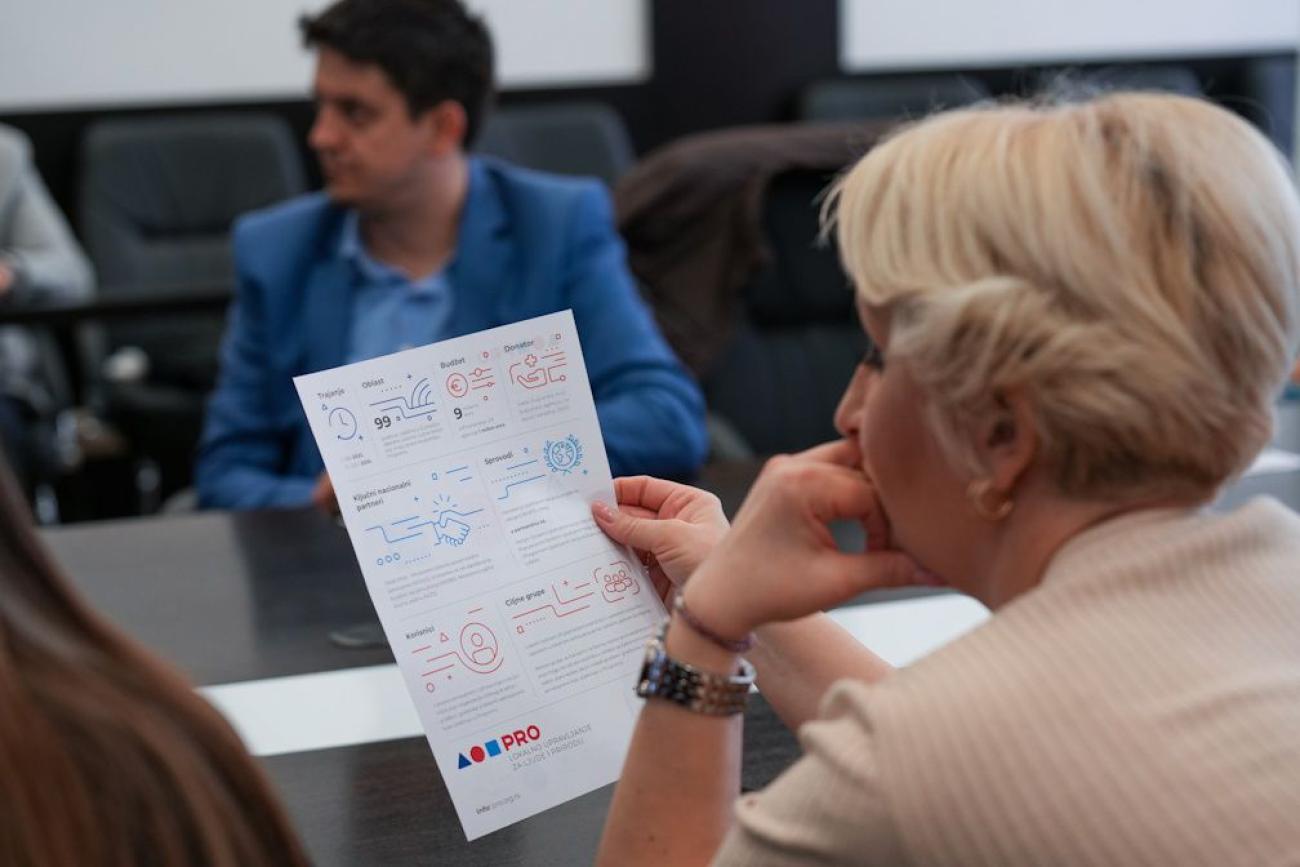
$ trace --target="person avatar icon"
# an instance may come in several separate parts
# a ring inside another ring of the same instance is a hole
[[[471,622],[462,629],[460,640],[462,653],[471,665],[483,668],[490,667],[497,661],[499,653],[499,647],[496,637],[486,625],[476,622]]]

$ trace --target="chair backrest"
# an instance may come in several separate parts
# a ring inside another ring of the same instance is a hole
[[[1239,91],[1241,98],[1235,102],[1261,129],[1284,155],[1294,154],[1297,110],[1297,79],[1294,57],[1276,56],[1254,58],[1247,63]]]
[[[979,81],[955,74],[915,75],[914,76],[824,80],[809,85],[801,95],[799,112],[800,118],[807,121],[824,121],[901,119],[922,117],[938,109],[963,106],[990,97],[989,91]]]
[[[610,185],[634,162],[635,154],[622,119],[612,107],[598,102],[575,102],[498,109],[488,117],[474,149],[478,152],[497,157],[529,168],[561,174],[596,176]]]
[[[306,186],[299,153],[287,124],[276,116],[257,114],[211,114],[103,120],[91,126],[83,142],[81,200],[82,235],[99,276],[101,293],[171,291],[186,285],[209,286],[231,282],[233,271],[228,244],[231,222],[242,213],[303,192]],[[110,350],[128,344],[144,349],[156,374],[200,385],[214,374],[221,327],[220,316],[137,323],[115,323],[105,329]]]
[[[852,293],[831,243],[819,243],[819,197],[832,179],[824,173],[792,169],[774,177],[766,190],[763,208],[763,227],[772,255],[771,264],[753,277],[742,291],[742,321],[736,324],[731,343],[701,377],[710,410],[725,419],[757,454],[768,454],[802,449],[834,438],[833,412],[868,342],[857,320]]]

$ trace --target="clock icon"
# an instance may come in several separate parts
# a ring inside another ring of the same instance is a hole
[[[356,437],[358,430],[355,415],[349,410],[343,407],[336,407],[329,412],[328,419],[328,425],[336,434],[337,439],[341,441],[347,441]]]

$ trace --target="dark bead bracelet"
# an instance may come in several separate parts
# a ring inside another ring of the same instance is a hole
[[[687,607],[684,600],[684,592],[679,592],[675,597],[674,610],[689,627],[695,632],[721,648],[734,653],[742,654],[750,650],[754,642],[754,637],[752,633],[739,640],[725,638],[714,631],[699,620]]]

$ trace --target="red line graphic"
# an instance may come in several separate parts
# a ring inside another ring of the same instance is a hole
[[[435,662],[448,656],[455,657],[455,661],[458,662],[468,670],[477,674],[488,674],[497,670],[504,661],[504,657],[500,655],[497,656],[495,665],[490,668],[482,668],[467,664],[461,656],[459,652],[453,650],[427,659],[426,662]]]
[[[416,649],[412,651],[413,654],[417,654],[424,651],[431,649],[432,645],[427,645]]]
[[[552,604],[546,604],[534,609],[513,616],[513,619],[518,619],[548,608],[555,613],[557,618],[562,618],[586,609],[590,607],[588,604],[562,613]]]
[[[552,590],[558,602],[564,605],[567,605],[588,597],[594,595],[594,591],[589,591],[585,594],[581,594],[571,599],[566,600],[561,597],[560,593],[554,584],[552,584]],[[588,583],[580,586],[588,586],[590,582],[586,582]],[[574,587],[575,590],[580,588]]]

